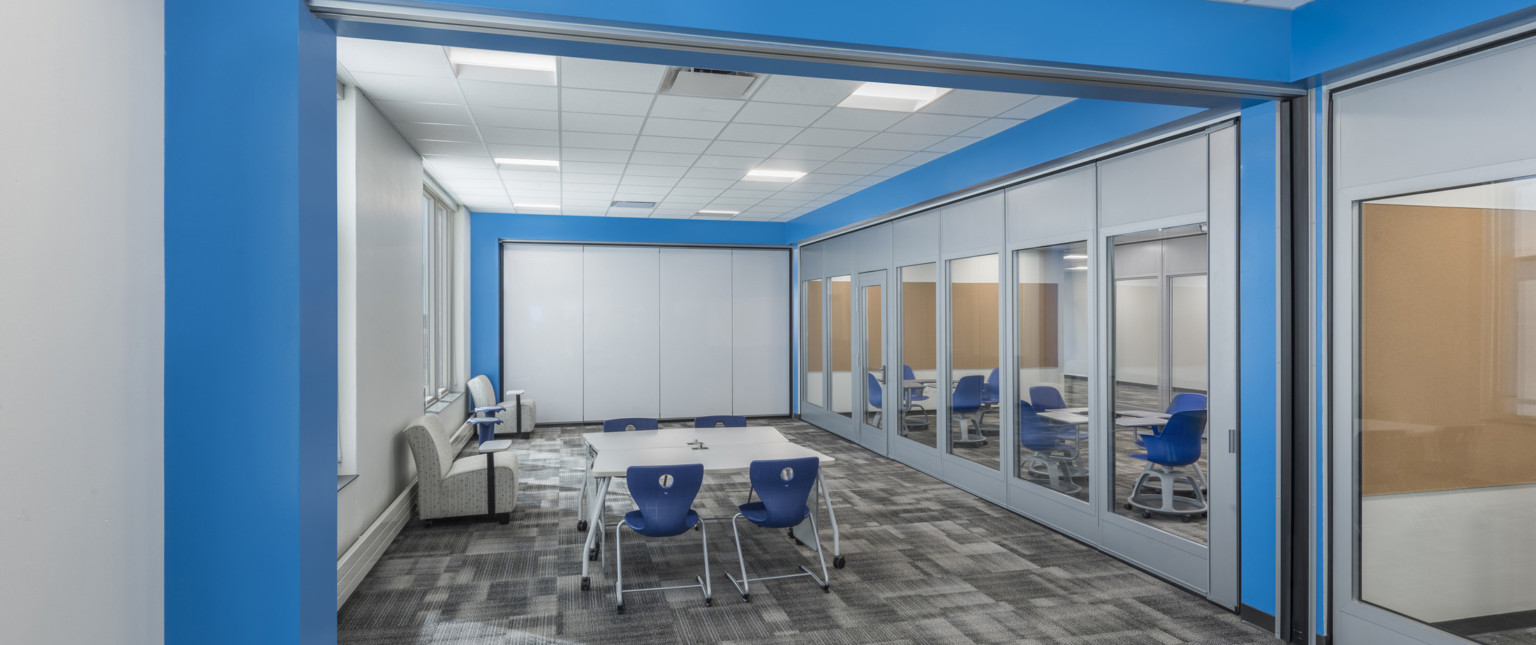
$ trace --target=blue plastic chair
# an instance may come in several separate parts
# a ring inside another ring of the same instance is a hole
[[[931,398],[924,394],[925,387],[902,388],[902,398],[903,402],[902,417],[903,426],[900,430],[905,434],[906,425],[926,427],[930,425],[928,418],[929,411],[916,404],[920,401],[926,401]],[[913,369],[908,365],[903,364],[903,375],[904,381],[913,381],[917,380]],[[920,423],[909,423],[906,416],[913,410],[920,412],[923,416]]]
[[[653,418],[620,418],[607,420],[603,422],[603,432],[621,432],[629,430],[657,430],[659,427],[658,420]]]
[[[1062,395],[1056,387],[1047,385],[1029,387],[1029,396],[1030,402],[1036,411],[1041,412],[1066,408],[1066,404]]]
[[[1172,415],[1178,412],[1193,410],[1206,410],[1208,402],[1207,395],[1187,392],[1177,394],[1173,397],[1165,411],[1166,414]],[[1133,438],[1138,447],[1145,447],[1144,440],[1146,436],[1154,436],[1161,433],[1162,426],[1154,426],[1152,435],[1144,435],[1138,434]]]
[[[706,428],[725,427],[730,428],[743,427],[747,426],[746,416],[722,415],[696,417],[694,424],[694,428]]]
[[[1179,469],[1186,466],[1196,465],[1202,454],[1202,440],[1206,429],[1207,414],[1206,410],[1188,410],[1173,414],[1158,435],[1143,435],[1147,452],[1130,454],[1129,457],[1146,461],[1146,466],[1134,484],[1126,502],[1126,510],[1141,509],[1145,519],[1155,513],[1179,515],[1182,521],[1188,522],[1193,515],[1207,513],[1208,507],[1202,488],[1204,479]],[[1139,493],[1149,477],[1156,477],[1162,489],[1156,493]],[[1174,486],[1180,482],[1190,485],[1192,497],[1174,496]]]
[[[704,558],[704,573],[696,585],[691,585],[630,589],[631,592],[699,587],[703,592],[707,605],[712,605],[707,542],[707,531],[698,513],[691,508],[702,483],[704,468],[702,464],[661,466],[630,466],[626,472],[626,485],[639,510],[628,512],[615,527],[616,585],[617,611],[624,611],[622,576],[622,556],[621,529],[626,527],[643,536],[660,538],[681,535],[696,526],[700,527]]]
[[[758,494],[760,501],[747,503],[738,507],[739,512],[731,518],[741,569],[741,580],[726,574],[746,602],[750,602],[749,582],[804,576],[809,576],[819,584],[826,593],[830,591],[824,553],[819,538],[816,517],[807,502],[813,486],[818,482],[819,460],[816,456],[802,458],[752,461],[749,468],[749,477],[753,491]],[[742,553],[737,518],[744,518],[759,527],[773,529],[793,528],[809,518],[822,573],[820,579],[804,565],[800,566],[802,573],[758,578],[748,578]]]
[[[1031,468],[1037,465],[1043,467],[1051,488],[1070,494],[1080,491],[1081,487],[1071,480],[1070,467],[1077,456],[1077,449],[1064,441],[1062,427],[1038,415],[1035,409],[1027,402],[1019,401],[1019,444],[1033,453],[1019,462],[1020,476],[1039,473]]]
[[[866,395],[868,405],[876,410],[874,420],[871,425],[879,428],[883,413],[883,391],[880,384],[873,374],[866,373],[867,381],[867,391]]]
[[[955,415],[971,414],[974,435],[963,433],[957,439],[951,434],[951,445],[973,445],[986,446],[987,440],[979,433],[980,415],[982,408],[983,377],[979,375],[964,376],[957,382],[952,396],[950,406],[952,427]]]
[[[994,368],[986,379],[982,389],[981,400],[984,405],[995,405],[1000,402],[1000,368]]]

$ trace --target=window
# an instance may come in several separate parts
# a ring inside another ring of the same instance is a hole
[[[430,190],[425,190],[423,198],[423,225],[424,229],[423,266],[423,342],[424,364],[424,405],[429,407],[454,390],[453,376],[452,343],[454,324],[451,308],[452,260],[452,210]]]

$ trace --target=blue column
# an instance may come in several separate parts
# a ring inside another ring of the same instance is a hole
[[[1264,101],[1242,109],[1240,123],[1240,233],[1239,252],[1240,417],[1241,603],[1274,616],[1277,610],[1276,599],[1277,572],[1278,449],[1277,423],[1278,401],[1278,153],[1279,135],[1278,104]]]
[[[165,273],[166,277],[165,422],[165,615],[167,643],[323,643],[336,641],[333,560],[336,507],[331,478],[336,446],[336,146],[334,93],[335,35],[309,14],[302,1],[218,2],[168,0],[166,7]]]

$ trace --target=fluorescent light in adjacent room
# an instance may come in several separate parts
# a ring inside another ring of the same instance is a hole
[[[1070,260],[1085,260],[1089,257],[1085,254],[1068,254],[1063,256],[1063,259]]]
[[[951,91],[947,88],[942,88],[869,82],[862,85],[841,102],[837,107],[906,112],[916,112]]]
[[[805,172],[789,170],[752,169],[748,171],[743,180],[756,181],[786,182],[793,182],[805,176]]]
[[[514,207],[518,210],[558,210],[562,207],[558,204],[517,203],[514,203]]]
[[[552,85],[556,83],[557,57],[513,52],[448,47],[448,55],[458,77],[465,80],[483,80],[496,82]]]
[[[527,166],[553,167],[558,168],[560,164],[558,160],[527,159],[517,158],[494,158],[494,162],[498,165]]]
[[[707,209],[697,211],[697,214],[706,215],[739,215],[741,211],[727,210],[717,210]]]
[[[1086,271],[1088,267],[1084,266],[1074,266],[1072,267],[1068,267],[1064,270],[1071,271]]]

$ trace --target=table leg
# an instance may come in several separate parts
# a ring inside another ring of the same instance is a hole
[[[824,505],[828,515],[833,531],[834,568],[840,569],[845,566],[845,560],[840,554],[840,538],[838,525],[830,498],[829,492],[824,482],[822,472],[818,468],[817,486],[821,491]]]
[[[606,495],[611,479],[605,476],[596,482],[596,500],[593,501],[587,534],[581,555],[582,561],[582,590],[590,589],[590,581],[589,564],[592,559],[590,555],[597,544],[599,536],[603,529],[603,511]]]
[[[578,518],[577,531],[585,531],[587,527],[587,510],[590,502],[589,497],[591,490],[591,470],[596,456],[589,446],[586,466],[583,476],[581,489],[578,501]]]

